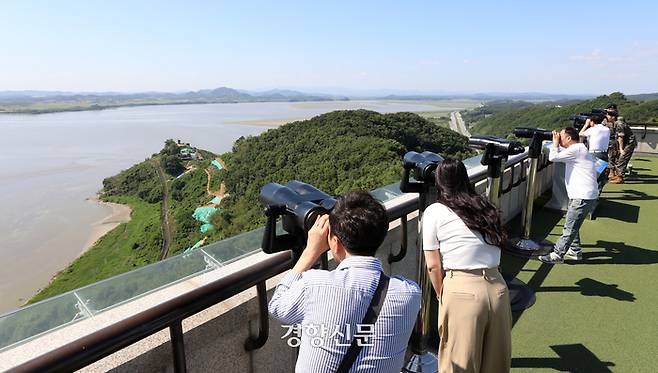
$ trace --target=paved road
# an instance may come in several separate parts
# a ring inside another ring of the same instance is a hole
[[[455,111],[450,113],[450,127],[452,130],[461,134],[468,137],[472,137],[470,133],[466,127],[465,123],[459,112]]]

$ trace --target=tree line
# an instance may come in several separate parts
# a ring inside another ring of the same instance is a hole
[[[221,156],[229,170],[222,173],[229,196],[222,203],[219,213],[213,217],[217,238],[227,237],[264,225],[264,218],[258,198],[260,190],[266,183],[275,182],[284,184],[290,180],[297,179],[311,184],[335,196],[356,189],[373,189],[400,180],[401,158],[408,151],[431,151],[447,156],[461,158],[472,154],[467,143],[468,139],[448,129],[440,127],[415,114],[409,113],[382,114],[365,110],[347,111],[336,111],[307,120],[290,123],[256,136],[239,139],[234,145],[232,151]]]
[[[536,127],[540,128],[553,129],[569,126],[573,123],[568,119],[570,115],[587,112],[594,108],[604,108],[611,103],[617,104],[619,113],[624,117],[627,122],[658,122],[658,99],[640,101],[628,99],[623,93],[616,92],[609,95],[603,95],[590,100],[559,102],[547,102],[534,104],[525,102],[493,102],[466,114],[465,119],[469,125],[474,125],[470,131],[474,134],[487,134],[499,136],[505,138],[514,138],[512,134],[514,128],[518,126]]]

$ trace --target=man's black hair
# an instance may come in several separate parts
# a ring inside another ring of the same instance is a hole
[[[566,127],[562,130],[564,130],[566,134],[572,138],[573,140],[578,141],[579,139],[579,132],[576,128],[572,127]]]
[[[354,191],[346,194],[338,198],[337,202],[331,212],[329,219],[331,234],[335,236],[341,241],[347,252],[353,255],[373,256],[384,240],[388,231],[388,215],[383,206],[368,193],[364,191]]]
[[[601,124],[603,122],[604,118],[602,115],[594,115],[590,117],[589,118],[596,124]]]
[[[612,109],[613,111],[617,111],[617,105],[613,103],[611,103],[607,105],[606,109]]]

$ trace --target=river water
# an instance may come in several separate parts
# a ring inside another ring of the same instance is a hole
[[[108,216],[110,208],[87,200],[95,195],[102,186],[102,180],[145,159],[162,148],[165,140],[169,138],[190,142],[193,146],[219,153],[229,151],[234,141],[241,136],[256,135],[271,128],[272,123],[289,119],[307,118],[334,110],[363,108],[380,112],[415,111],[438,110],[433,105],[379,101],[347,101],[343,102],[212,104],[132,107],[98,111],[71,112],[34,115],[0,115],[0,314],[19,306],[47,284],[54,274],[63,269],[83,251],[92,231],[92,225]],[[445,107],[441,110],[460,109]]]

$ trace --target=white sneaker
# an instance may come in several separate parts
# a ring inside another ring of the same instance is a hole
[[[540,256],[537,258],[541,261],[548,264],[559,264],[564,262],[563,258],[555,252],[551,251],[549,254]]]
[[[580,249],[576,250],[569,248],[567,252],[565,253],[564,258],[565,259],[569,259],[578,261],[582,260],[582,252]]]

